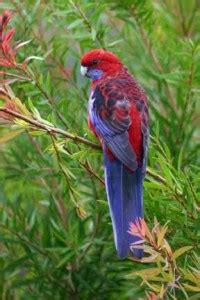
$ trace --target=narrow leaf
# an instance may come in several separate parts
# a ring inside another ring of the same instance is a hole
[[[129,276],[132,275],[130,276],[134,275],[133,276],[137,275],[142,277],[145,276],[143,277],[150,276],[155,276],[161,273],[162,272],[162,268],[150,268],[146,269],[135,271],[127,275]]]
[[[183,247],[182,247],[178,249],[173,253],[172,258],[174,260],[185,253],[186,252],[192,249],[194,247],[190,246],[185,246]]]
[[[0,138],[0,144],[4,143],[12,139],[21,134],[24,130],[19,130],[15,131],[11,131],[7,133],[1,137]]]
[[[15,48],[16,49],[17,49],[26,45],[29,44],[32,40],[31,39],[23,42],[18,43]]]
[[[160,247],[163,241],[165,235],[167,231],[168,227],[162,227],[159,232],[158,235],[157,239],[157,243],[158,247]]]
[[[196,286],[194,286],[187,284],[183,284],[183,286],[184,286],[186,290],[191,291],[200,292],[200,287]]]
[[[69,30],[73,29],[74,28],[83,23],[83,20],[82,19],[78,19],[76,20],[70,24],[67,28]]]

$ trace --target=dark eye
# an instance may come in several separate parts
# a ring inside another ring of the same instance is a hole
[[[92,66],[97,64],[98,62],[98,60],[94,60],[90,62],[92,63],[91,64]]]

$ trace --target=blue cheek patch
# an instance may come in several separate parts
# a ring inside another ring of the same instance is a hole
[[[103,75],[103,71],[98,69],[92,69],[87,72],[87,77],[91,78],[93,81],[101,79],[102,75]]]

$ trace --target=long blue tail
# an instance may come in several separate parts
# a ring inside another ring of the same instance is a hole
[[[129,227],[129,223],[134,221],[138,218],[143,216],[143,196],[142,189],[143,181],[142,168],[138,167],[134,173],[130,171],[118,160],[109,160],[106,153],[104,153],[105,174],[107,195],[108,197],[110,212],[113,227],[115,244],[119,257],[123,257],[127,256],[130,250],[130,244],[134,242],[139,240],[139,238],[128,233]],[[133,255],[137,257],[143,257],[143,249],[133,249]]]

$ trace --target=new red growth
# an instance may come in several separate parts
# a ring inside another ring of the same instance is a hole
[[[15,60],[16,52],[9,44],[12,38],[15,31],[14,28],[10,30],[6,33],[4,33],[7,25],[9,22],[11,18],[12,13],[11,12],[6,10],[0,17],[0,64],[1,66],[10,67],[16,67],[16,63]]]

